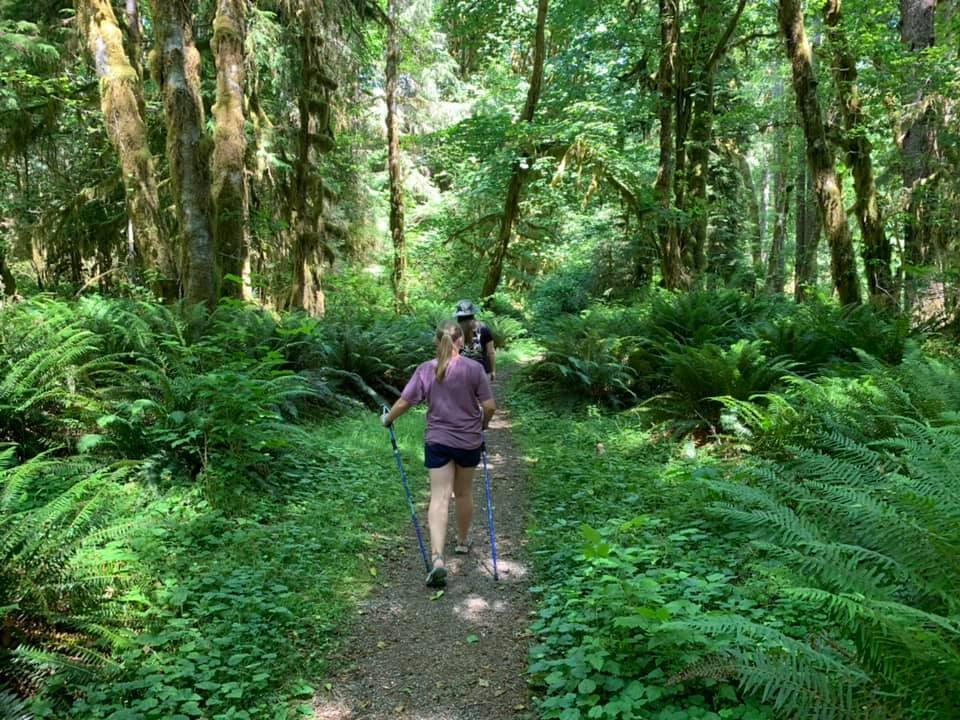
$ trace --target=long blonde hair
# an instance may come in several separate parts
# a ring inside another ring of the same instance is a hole
[[[450,321],[446,321],[439,326],[435,334],[437,363],[436,378],[439,383],[443,381],[450,363],[458,354],[457,341],[463,339],[463,331],[457,323]]]

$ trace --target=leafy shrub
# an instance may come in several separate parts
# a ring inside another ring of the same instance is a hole
[[[104,439],[111,443],[113,452],[131,457],[149,459],[147,469],[156,477],[185,475],[191,479],[203,472],[267,481],[271,474],[271,464],[283,453],[289,450],[298,438],[297,428],[289,420],[296,417],[296,402],[313,393],[302,378],[277,368],[284,362],[274,353],[255,365],[245,358],[228,359],[215,354],[222,364],[214,368],[208,366],[209,357],[202,346],[184,348],[175,371],[144,361],[125,372],[135,381],[126,388],[118,388],[112,406],[113,412],[98,418],[97,423],[106,434],[105,439],[92,434],[86,438],[85,447]]]
[[[531,290],[529,302],[532,316],[537,322],[567,314],[579,313],[587,308],[590,302],[589,294],[592,278],[590,268],[584,265],[570,265],[548,276]]]
[[[504,292],[496,292],[484,302],[483,309],[485,313],[491,313],[500,317],[509,317],[522,323],[525,319],[523,308]]]
[[[798,372],[814,373],[833,363],[844,362],[858,362],[858,350],[887,363],[898,363],[902,358],[909,329],[909,320],[904,317],[892,318],[868,305],[841,307],[828,303],[811,301],[795,307],[789,314],[755,324],[752,334],[770,344],[772,353],[789,357],[796,363]]]

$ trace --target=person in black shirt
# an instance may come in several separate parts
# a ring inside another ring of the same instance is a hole
[[[464,344],[461,355],[476,360],[482,364],[490,380],[495,380],[495,344],[492,332],[484,323],[478,321],[475,317],[479,310],[470,300],[465,299],[458,302],[455,311],[455,317],[463,332]]]

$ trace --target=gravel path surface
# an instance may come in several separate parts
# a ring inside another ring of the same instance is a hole
[[[449,572],[443,596],[424,585],[425,570],[411,527],[403,547],[387,546],[380,569],[381,585],[363,601],[336,662],[342,669],[327,681],[332,687],[315,697],[316,720],[515,720],[532,717],[526,677],[529,614],[531,610],[529,569],[525,554],[527,501],[525,466],[511,442],[509,404],[502,392],[509,378],[501,372],[494,388],[499,409],[487,433],[487,454],[494,497],[499,583],[493,580],[482,468],[478,469],[474,484],[475,510],[471,554],[463,556],[452,553],[456,535],[452,501],[446,561]],[[403,457],[406,470],[420,488],[423,484],[422,459]],[[416,507],[422,526],[426,524],[425,502]],[[397,502],[404,502],[398,478]]]

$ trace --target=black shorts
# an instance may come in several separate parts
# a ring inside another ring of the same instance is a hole
[[[455,448],[439,444],[424,443],[424,465],[429,469],[435,469],[443,467],[452,460],[459,466],[465,468],[472,468],[479,465],[481,458],[481,448],[471,449]]]

